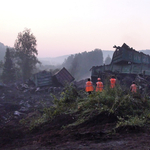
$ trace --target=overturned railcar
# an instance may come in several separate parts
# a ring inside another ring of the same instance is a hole
[[[66,68],[62,68],[62,69],[58,71],[58,72],[53,75],[52,74],[50,71],[46,71],[46,70],[38,72],[39,73],[34,74],[30,77],[30,81],[32,81],[35,85],[37,87],[51,86],[55,87],[59,87],[63,86],[62,87],[66,85],[68,83],[70,84],[73,80],[74,82],[74,78],[69,72]]]
[[[51,72],[44,70],[45,71],[41,71],[37,73],[32,75],[30,78],[30,80],[34,83],[36,87],[51,86],[53,85],[52,75]]]
[[[93,66],[91,69],[91,78],[94,84],[95,83],[96,83],[98,77],[101,77],[103,80],[106,76],[106,74],[115,75],[117,78],[122,79],[123,79],[130,76],[132,79],[133,81],[137,75],[140,75],[146,77],[150,77],[150,56],[143,53],[144,52],[139,52],[130,47],[126,44],[124,43],[121,47],[119,46],[114,46],[113,48],[117,49],[114,51],[111,63],[108,65],[97,66]]]
[[[55,81],[55,86],[57,83],[57,86],[64,86],[68,83],[72,83],[70,82],[74,81],[75,78],[73,77],[65,67],[64,66],[61,70],[54,74],[53,79],[54,83]]]

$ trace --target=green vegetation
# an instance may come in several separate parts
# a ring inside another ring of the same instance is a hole
[[[6,83],[13,82],[15,79],[15,65],[13,61],[14,60],[13,57],[13,51],[15,50],[8,48],[6,50],[5,59],[3,67],[2,78],[3,82]]]
[[[111,59],[109,55],[105,58],[104,64],[105,62],[105,65],[107,65],[111,63]]]
[[[122,89],[118,85],[116,88],[112,89],[111,90],[108,86],[102,93],[98,92],[94,92],[90,95],[89,95],[84,91],[79,91],[72,85],[67,85],[64,90],[61,94],[60,98],[56,98],[56,95],[50,95],[54,98],[53,102],[54,105],[48,108],[44,108],[43,110],[43,114],[37,118],[33,118],[31,122],[30,123],[30,129],[32,130],[36,128],[37,127],[39,127],[44,123],[48,122],[52,120],[56,117],[60,115],[67,114],[74,114],[76,117],[75,121],[71,124],[70,124],[65,127],[74,126],[83,123],[88,120],[97,115],[101,115],[103,112],[107,112],[108,116],[113,114],[117,118],[116,121],[116,128],[129,126],[134,127],[144,127],[149,125],[150,121],[150,99],[147,97],[141,98],[138,93],[135,95],[130,94],[132,93],[124,94]],[[26,121],[21,121],[24,122]]]
[[[78,80],[86,76],[86,77],[90,75],[89,73],[89,69],[91,69],[93,65],[94,66],[99,66],[103,64],[103,55],[102,50],[98,49],[96,49],[90,52],[84,52],[73,55],[71,55],[66,59],[62,65],[64,67]]]
[[[26,81],[26,79],[29,79],[36,69],[36,64],[40,64],[39,60],[37,58],[38,52],[36,48],[37,44],[35,43],[37,42],[35,36],[31,33],[30,29],[26,29],[22,32],[18,33],[17,39],[15,41],[14,48],[12,48],[6,47],[4,61],[4,63],[1,59],[0,64],[0,80],[5,83],[13,83],[13,82],[18,80],[23,79],[23,81]],[[2,45],[3,47],[5,46],[0,43],[0,49]]]
[[[36,48],[37,44],[36,45],[36,40],[35,36],[31,33],[30,29],[25,29],[21,34],[21,32],[19,33],[14,45],[16,58],[17,63],[20,68],[22,75],[24,81],[29,78],[30,78],[31,75],[36,66],[37,63],[40,63],[37,58],[36,55],[38,55],[38,52]]]

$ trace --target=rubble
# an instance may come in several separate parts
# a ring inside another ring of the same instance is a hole
[[[131,135],[128,135],[127,138],[123,135],[116,133],[116,136],[112,134],[107,134],[109,130],[114,128],[114,122],[111,122],[113,117],[112,116],[103,114],[95,117],[97,118],[91,118],[91,120],[74,128],[62,129],[62,125],[64,127],[69,124],[73,122],[76,118],[73,114],[69,114],[61,115],[50,123],[45,123],[44,126],[37,128],[35,134],[33,131],[32,135],[23,125],[32,118],[36,118],[36,117],[41,115],[41,108],[49,107],[53,104],[52,101],[51,93],[55,94],[59,94],[63,90],[63,86],[58,87],[52,86],[33,87],[33,86],[22,84],[17,84],[18,88],[14,88],[16,85],[2,89],[0,89],[0,135],[1,133],[0,141],[1,139],[0,146],[7,149],[31,149],[32,146],[36,146],[32,149],[48,149],[67,149],[69,144],[69,149],[76,149],[77,147],[80,149],[102,149],[102,147],[105,149],[109,149],[113,146],[114,149],[118,149],[118,145],[115,145],[116,141],[119,143],[118,139],[124,140],[121,144],[119,148],[122,148],[122,144],[125,149],[129,149],[128,145],[135,146],[133,147],[137,148],[136,140],[144,142],[140,140],[143,139],[148,143],[150,138],[148,134],[149,133],[145,133],[138,138],[139,135],[135,134],[135,136],[132,135],[134,140],[131,141]],[[74,81],[73,84],[79,89],[84,89],[87,79],[78,81]],[[137,77],[137,81],[146,83],[147,82],[140,77]],[[95,146],[90,147],[91,143]],[[109,148],[106,143],[110,144]],[[124,146],[122,143],[125,143]],[[98,141],[98,143],[94,143]]]

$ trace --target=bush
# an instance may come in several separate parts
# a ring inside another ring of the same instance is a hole
[[[53,97],[53,106],[49,108],[44,108],[43,111],[43,115],[38,119],[33,122],[32,123],[32,129],[37,126],[47,121],[49,121],[55,117],[62,114],[75,113],[76,113],[78,119],[71,125],[76,125],[81,123],[87,120],[95,115],[97,115],[103,112],[107,112],[114,115],[118,117],[118,121],[116,125],[117,128],[121,126],[137,126],[142,127],[145,123],[149,124],[150,122],[150,110],[149,112],[150,106],[150,102],[149,97],[144,97],[144,102],[142,99],[136,98],[132,95],[130,93],[126,93],[121,89],[119,85],[114,88],[115,89],[110,89],[108,85],[102,92],[92,92],[92,94],[88,95],[87,95],[85,91],[78,91],[72,84],[70,85],[66,85],[66,86],[59,99],[54,95],[52,95]]]
[[[116,126],[116,128],[124,126],[129,126],[138,127],[136,126],[143,127],[145,125],[146,119],[146,118],[139,116],[135,115],[137,116],[128,116],[127,119],[126,119],[119,117],[118,118],[119,120]]]

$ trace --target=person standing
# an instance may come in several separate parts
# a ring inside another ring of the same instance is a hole
[[[115,76],[112,76],[110,80],[110,88],[114,88],[116,84],[116,81]]]
[[[137,93],[137,86],[133,80],[131,87],[130,85],[130,91],[133,93]]]
[[[98,80],[96,83],[96,92],[100,91],[101,93],[103,90],[103,83],[100,78],[96,79]]]
[[[86,86],[85,91],[89,93],[90,95],[92,91],[94,91],[93,83],[91,81],[89,77],[87,83],[86,81]]]

